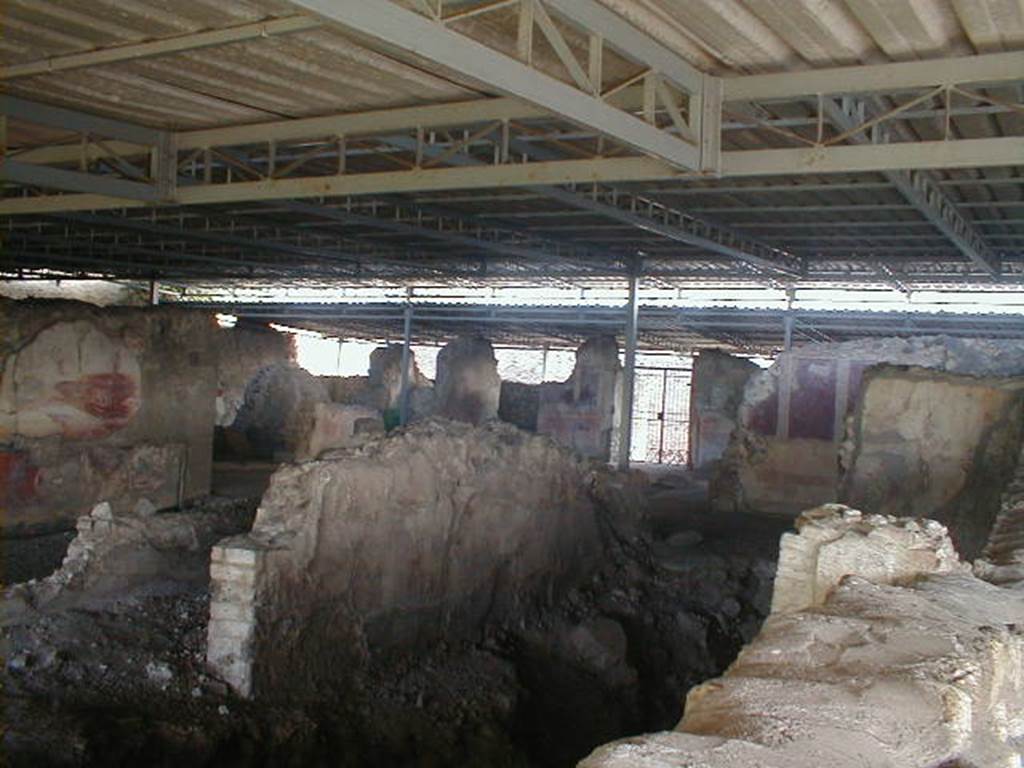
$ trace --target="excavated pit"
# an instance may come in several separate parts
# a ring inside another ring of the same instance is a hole
[[[461,511],[481,515],[482,534],[504,519],[503,536],[532,540],[539,523],[526,513],[519,528],[509,522],[519,508],[508,499],[543,499],[541,467],[548,467],[555,487],[574,502],[565,532],[592,530],[587,551],[560,560],[548,551],[529,564],[556,562],[557,577],[508,582],[509,571],[487,583],[496,600],[487,611],[433,610],[433,603],[419,605],[425,624],[444,631],[422,633],[412,642],[391,623],[379,624],[372,652],[354,661],[350,635],[319,635],[320,665],[284,664],[265,679],[274,685],[239,697],[229,677],[206,665],[210,594],[205,578],[196,578],[195,557],[213,544],[213,530],[235,538],[248,528],[239,510],[203,506],[134,521],[129,515],[79,524],[79,530],[129,532],[127,540],[91,540],[89,561],[74,580],[58,576],[78,566],[67,562],[56,577],[9,590],[3,614],[8,728],[3,738],[11,765],[236,765],[395,765],[570,766],[605,741],[670,727],[679,719],[686,690],[724,670],[768,614],[779,531],[762,527],[737,539],[728,524],[699,531],[701,486],[679,474],[653,479],[613,473],[550,442],[502,424],[479,427],[433,422],[336,457],[286,467],[275,480],[323,470],[323,463],[396,460],[461,441],[470,467],[458,482],[473,489]],[[164,564],[113,593],[91,586],[139,562]],[[273,484],[248,538],[273,519]],[[493,482],[506,483],[498,517],[487,518]],[[317,531],[329,538],[332,528],[322,520]],[[310,687],[310,676],[331,682]]]

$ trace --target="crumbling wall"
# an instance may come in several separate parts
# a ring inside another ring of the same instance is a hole
[[[859,402],[865,370],[880,364],[912,366],[942,372],[984,377],[1006,377],[1024,375],[1024,348],[1015,342],[934,336],[930,337],[869,339],[833,344],[813,344],[780,354],[774,364],[749,379],[729,447],[711,479],[710,495],[714,508],[795,516],[800,510],[838,500],[839,446],[845,436],[847,419]]]
[[[361,405],[347,405],[335,403],[315,403],[312,424],[307,434],[300,439],[296,452],[296,459],[314,459],[327,450],[356,446],[385,431],[384,421],[380,412],[373,408]]]
[[[437,376],[434,389],[437,416],[479,425],[489,420],[497,418],[501,384],[493,348],[489,341],[480,336],[457,337],[445,345],[437,356]]]
[[[402,356],[403,345],[393,344],[374,349],[370,355],[368,376],[334,377],[326,379],[333,402],[370,407],[377,410],[390,422],[395,421],[401,405]],[[433,386],[431,381],[423,375],[418,366],[414,351],[409,352],[409,374],[408,381],[409,391],[410,418],[416,420],[428,417],[433,412]]]
[[[956,558],[940,524],[865,514],[835,505],[808,513],[799,520],[800,536],[786,540],[782,548],[773,612],[754,641],[746,647],[724,676],[690,690],[677,730],[626,739],[601,747],[580,763],[581,768],[657,768],[670,765],[698,765],[708,768],[820,768],[928,768],[953,765],[1017,768],[1024,734],[1024,591],[996,587],[974,577]]]
[[[540,600],[552,599],[585,577],[601,558],[598,507],[609,502],[600,498],[599,470],[553,442],[496,422],[480,427],[444,421],[427,421],[358,449],[338,452],[322,460],[284,467],[274,475],[250,534],[222,541],[213,551],[208,661],[241,694],[312,693],[375,653],[480,635],[484,624],[501,622]],[[618,514],[631,515],[631,506],[615,502]]]
[[[846,469],[840,482],[839,499],[844,503],[890,515],[928,516],[947,525],[962,557],[973,559],[981,553],[1000,507],[1000,494],[1014,472],[1024,433],[1024,378],[975,377],[941,373],[918,368],[904,369],[881,366],[866,372],[860,401],[850,418],[851,426],[841,457]]]
[[[974,562],[975,573],[986,580],[996,584],[1024,583],[1024,443],[1022,445],[1015,470],[1009,482],[1005,484],[999,512],[990,532],[982,557]]]
[[[615,426],[617,394],[621,370],[615,336],[601,336],[588,339],[578,348],[573,373],[564,383],[547,382],[537,385],[529,385],[516,382],[502,382],[499,415],[501,419],[527,430],[550,436],[561,444],[574,449],[583,455],[608,461],[610,457],[611,441]]]
[[[715,350],[703,350],[694,358],[691,382],[690,407],[690,461],[693,468],[700,468],[708,465],[721,457],[727,448],[731,434],[736,425],[737,416],[747,382],[759,370],[758,366],[748,360]]]
[[[158,507],[174,505],[209,491],[217,358],[211,340],[216,329],[210,314],[173,307],[103,308],[71,301],[0,301],[0,510],[5,528],[49,528],[67,525],[101,500],[109,500],[116,513],[132,508],[144,496]]]
[[[214,335],[217,359],[218,387],[216,403],[216,427],[227,427],[232,425],[244,400],[246,391],[253,378],[262,370],[271,366],[293,363],[295,359],[294,337],[266,327],[241,325],[231,328],[219,328]]]
[[[589,338],[577,351],[573,373],[564,384],[541,385],[538,405],[537,432],[551,436],[558,442],[574,449],[586,456],[607,460],[610,456],[612,434],[615,428],[616,396],[621,370],[617,343],[613,335]]]
[[[316,405],[329,402],[328,388],[322,380],[294,364],[277,364],[261,369],[250,381],[246,389],[243,402],[230,429],[245,441],[237,447],[237,452],[250,457],[277,459],[293,457],[313,429]]]
[[[84,596],[91,598],[108,594],[124,593],[141,584],[159,579],[203,585],[209,580],[209,550],[217,540],[246,529],[252,521],[251,507],[230,502],[211,504],[187,511],[156,514],[154,506],[147,500],[141,500],[132,511],[115,514],[108,502],[102,502],[76,521],[77,534],[71,541],[60,567],[48,577],[12,586],[4,595],[8,612],[19,606],[44,607],[68,607]]]

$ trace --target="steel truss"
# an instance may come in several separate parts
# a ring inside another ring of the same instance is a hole
[[[696,255],[710,269],[788,281],[820,274],[806,250],[758,238],[670,205],[651,193],[621,186],[634,181],[669,181],[672,194],[701,194],[704,177],[878,170],[966,258],[975,270],[1003,279],[1019,279],[1019,264],[1002,262],[986,240],[991,234],[1015,242],[968,219],[942,188],[959,180],[931,178],[922,169],[1016,166],[1024,155],[1024,135],[961,139],[954,128],[959,114],[1020,115],[1024,54],[1015,53],[720,79],[706,76],[594,0],[519,0],[464,7],[447,14],[425,1],[417,13],[385,0],[294,0],[306,14],[279,20],[265,34],[293,34],[325,23],[360,32],[399,54],[425,58],[479,82],[487,93],[511,94],[461,102],[180,132],[163,131],[14,98],[2,100],[3,120],[77,131],[80,142],[5,152],[0,177],[15,186],[0,202],[0,214],[61,214],[107,210],[112,221],[88,222],[88,244],[58,244],[52,231],[29,232],[12,223],[6,249],[20,269],[33,269],[50,254],[71,269],[79,256],[113,271],[149,259],[155,271],[203,271],[201,261],[254,274],[299,262],[320,273],[468,274],[624,274],[640,250],[612,240],[582,247],[554,234],[395,197],[404,193],[517,187],[665,240],[688,265]],[[244,243],[202,236],[195,227],[141,231],[129,214],[174,206],[244,205],[257,218],[265,205],[307,216],[308,225],[258,226]],[[68,57],[51,66],[71,68],[216,45],[257,35],[254,24]],[[453,21],[512,5],[519,11],[514,58],[452,30]],[[895,285],[914,278],[875,261],[886,249],[864,242],[852,259]],[[743,150],[722,148],[724,126],[757,131],[764,149]],[[350,235],[353,228],[410,236],[421,245],[400,249]],[[540,71],[535,60],[535,37],[542,36],[555,53],[561,72]],[[634,67],[635,77],[609,83],[606,64],[613,57]],[[939,140],[926,139],[905,128],[911,119],[940,125]],[[805,118],[775,118],[771,107],[782,102],[807,106]],[[645,269],[682,273],[692,267],[658,262],[665,256],[657,248]],[[137,243],[104,239],[102,228],[137,231]],[[586,62],[568,42],[569,30],[586,40]],[[458,255],[450,264],[436,257],[439,245]],[[722,256],[743,261],[741,268],[715,261]],[[7,78],[39,70],[37,62]],[[87,221],[66,219],[81,232]],[[946,261],[933,271],[953,274]]]

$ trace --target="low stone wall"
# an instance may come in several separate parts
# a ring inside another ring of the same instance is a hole
[[[697,765],[707,768],[821,768],[926,768],[955,765],[1018,768],[1024,731],[1024,591],[997,587],[973,577],[952,553],[952,546],[939,524],[867,515],[837,505],[803,515],[800,536],[808,546],[795,546],[792,538],[782,546],[774,609],[760,633],[722,677],[690,690],[684,716],[676,730],[626,739],[599,748],[580,764],[581,768],[655,768]],[[817,568],[807,568],[807,548],[818,551]]]
[[[606,471],[545,439],[496,422],[480,428],[448,421],[427,421],[358,449],[338,452],[323,460],[283,467],[274,475],[251,533],[220,542],[213,552],[211,617],[208,633],[208,663],[243,695],[312,695],[373,654],[479,636],[485,625],[499,624],[539,601],[551,600],[587,576],[601,556],[601,514],[630,515],[638,506],[607,490]]]
[[[89,514],[81,516],[76,523],[77,533],[70,543],[61,566],[52,574],[44,578],[12,586],[4,595],[6,611],[14,610],[19,604],[39,608],[46,606],[67,607],[85,594],[92,598],[108,594],[125,593],[142,583],[159,580],[206,584],[209,575],[210,549],[217,540],[249,528],[252,518],[251,506],[235,502],[208,502],[202,507],[183,512],[156,514],[152,504],[143,499],[131,512],[115,513],[107,502],[97,504]]]

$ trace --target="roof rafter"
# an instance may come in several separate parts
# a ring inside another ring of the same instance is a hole
[[[385,0],[368,3],[363,0],[288,0],[295,6],[321,17],[363,37],[367,37],[391,50],[429,62],[481,84],[488,89],[525,100],[577,124],[595,129],[635,149],[663,160],[679,168],[695,169],[700,167],[700,151],[698,147],[602,100],[599,95],[583,91],[536,69],[524,62],[503,54],[421,15]],[[528,0],[525,5],[531,7],[538,0]]]

